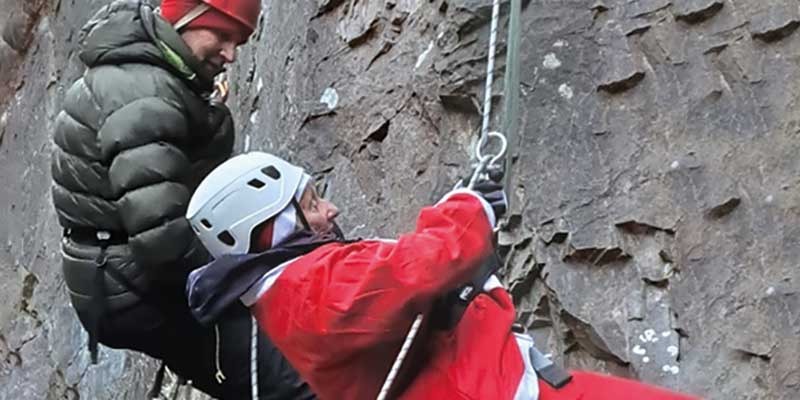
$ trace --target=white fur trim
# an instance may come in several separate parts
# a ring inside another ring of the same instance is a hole
[[[460,188],[452,191],[446,194],[436,205],[443,203],[451,197],[458,194],[467,194],[476,197],[481,203],[492,227],[495,227],[496,223],[496,218],[493,210],[491,206],[484,198],[474,191],[466,188]]]
[[[504,288],[504,287],[496,275],[491,275],[487,281],[485,283],[483,287],[483,292],[489,292],[494,289],[499,288]]]
[[[296,260],[292,259],[274,268],[265,274],[248,289],[249,290],[239,297],[240,299],[245,306],[249,307],[256,303],[271,287],[289,264]]]
[[[539,390],[537,376],[532,364],[530,351],[534,344],[532,337],[527,334],[514,333],[524,364],[524,372],[521,378],[515,395],[514,400],[537,400],[539,396]]]

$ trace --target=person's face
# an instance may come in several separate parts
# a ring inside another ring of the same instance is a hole
[[[299,203],[304,216],[309,224],[312,231],[316,233],[329,233],[334,231],[335,227],[334,220],[338,216],[339,212],[338,208],[331,202],[320,197],[313,185],[309,184],[304,191]]]
[[[222,71],[225,65],[234,62],[236,57],[236,50],[239,44],[239,40],[231,35],[221,31],[203,28],[198,28],[194,29],[187,29],[180,34],[195,56],[200,60],[202,65],[210,75],[215,75]]]

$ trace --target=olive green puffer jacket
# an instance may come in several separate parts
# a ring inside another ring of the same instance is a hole
[[[83,29],[81,60],[89,69],[74,83],[66,94],[63,110],[56,118],[54,136],[55,148],[52,159],[52,196],[60,224],[74,231],[105,230],[123,238],[108,248],[108,265],[120,271],[142,291],[152,290],[158,282],[172,282],[181,288],[188,271],[207,260],[207,254],[183,216],[191,195],[206,173],[231,154],[234,137],[230,113],[223,105],[211,103],[208,99],[213,77],[201,75],[198,61],[176,31],[145,2],[136,0],[118,0],[102,9]],[[79,312],[88,308],[99,246],[66,238],[63,242],[64,274],[73,304]],[[132,305],[138,298],[109,276],[105,276],[108,305],[112,309]]]

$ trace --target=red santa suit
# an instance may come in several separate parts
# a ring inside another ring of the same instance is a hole
[[[415,230],[394,240],[365,240],[352,243],[329,243],[280,265],[261,276],[240,299],[250,307],[260,326],[321,399],[375,400],[416,314],[427,312],[438,297],[467,283],[493,249],[491,237],[495,218],[488,203],[471,191],[461,190],[452,193],[435,206],[424,208],[419,215]],[[529,336],[512,333],[516,314],[511,298],[494,277],[471,302],[457,325],[451,330],[434,332],[425,339],[428,358],[402,392],[401,399],[584,399],[686,399],[690,398],[626,380],[585,373],[575,373],[573,381],[558,391],[537,380],[529,357],[532,341]]]

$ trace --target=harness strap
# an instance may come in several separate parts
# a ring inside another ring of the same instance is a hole
[[[480,293],[487,282],[499,267],[500,261],[496,253],[493,253],[484,263],[484,264],[470,283],[461,289],[457,298],[452,304],[450,311],[449,320],[450,325],[448,329],[453,327],[459,322],[470,302]],[[542,354],[535,346],[531,346],[529,352],[532,366],[538,377],[555,389],[559,389],[571,381],[572,377],[567,371]],[[447,297],[452,297],[452,294]]]
[[[88,326],[89,341],[88,346],[92,364],[97,364],[100,328],[100,323],[108,308],[105,275],[107,274],[127,290],[137,296],[144,302],[152,305],[156,310],[161,309],[150,301],[144,292],[137,287],[120,271],[108,264],[107,250],[109,246],[118,242],[114,234],[106,231],[95,231],[95,238],[100,250],[95,260],[95,269],[89,305],[89,321]],[[65,236],[73,239],[77,232],[65,231]],[[80,233],[78,237],[89,237]]]
[[[161,397],[161,391],[163,384],[163,380],[166,366],[164,361],[162,360],[159,368],[155,376],[152,387],[148,393],[148,399],[157,399]]]
[[[100,252],[95,260],[96,266],[93,288],[91,296],[89,310],[90,326],[88,331],[89,337],[89,343],[88,345],[92,364],[97,364],[98,350],[98,343],[100,320],[106,309],[105,272],[107,263],[106,250],[109,243],[105,240],[101,240],[100,245]]]
[[[563,387],[572,380],[572,376],[563,368],[557,365],[551,360],[544,356],[539,350],[532,346],[529,351],[532,365],[539,378],[555,389],[559,389]]]
[[[496,253],[492,253],[483,263],[480,268],[470,282],[450,292],[444,296],[435,303],[433,308],[431,321],[435,324],[435,329],[446,330],[450,330],[458,324],[470,303],[477,295],[481,293],[482,289],[486,283],[499,268],[500,261]]]
[[[207,11],[211,7],[205,3],[200,3],[181,18],[174,24],[175,31],[180,31],[184,27],[192,21]]]

